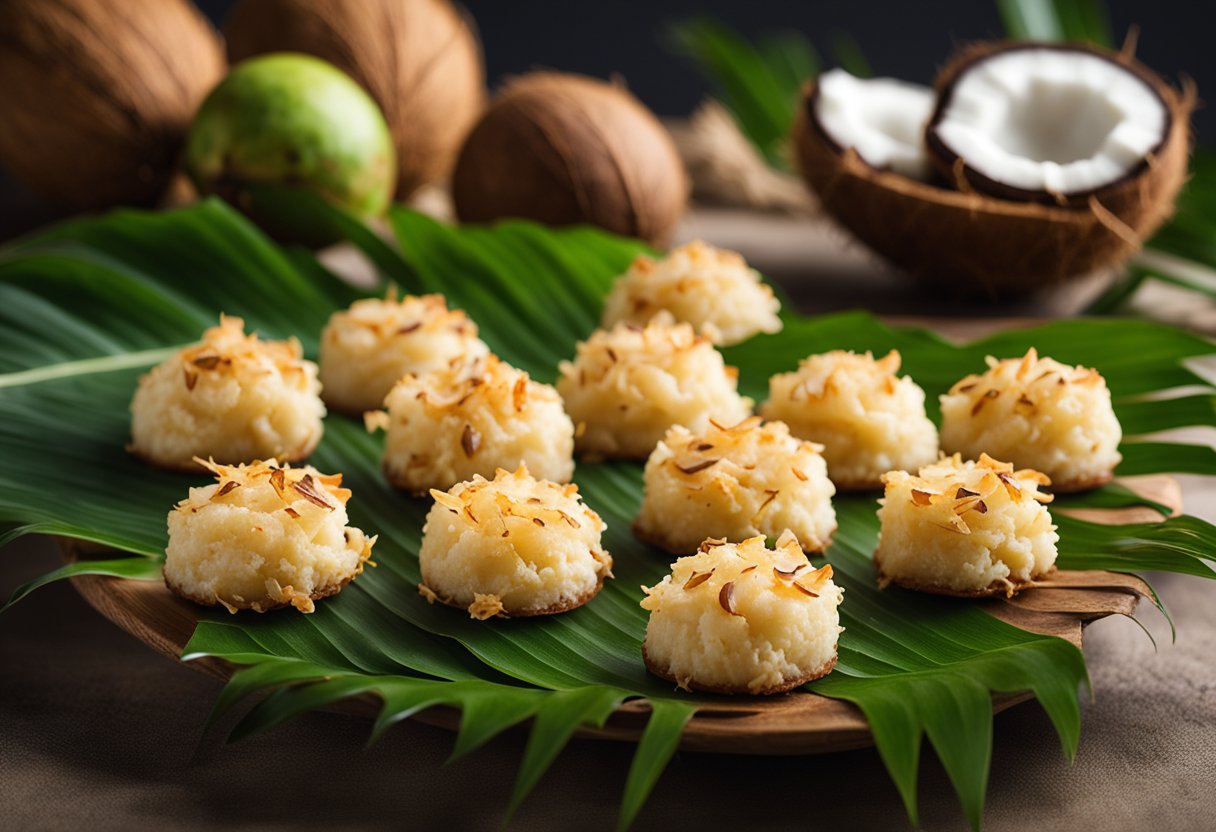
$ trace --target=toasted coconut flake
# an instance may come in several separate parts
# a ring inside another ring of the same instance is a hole
[[[503,615],[504,606],[499,596],[491,594],[482,594],[478,593],[474,595],[474,600],[468,607],[469,614],[472,619],[483,621],[493,617]]]
[[[684,591],[693,589],[709,580],[715,570],[712,569],[706,572],[693,572],[683,586]]]
[[[729,581],[724,584],[720,590],[718,598],[720,606],[729,614],[735,616],[743,617],[741,613],[737,612],[734,607],[734,590],[735,586],[733,581]]]
[[[401,335],[409,334],[414,332],[421,328],[424,323],[420,320],[401,327],[396,330],[396,334]]]
[[[795,581],[792,586],[802,593],[810,597],[815,598],[819,598],[819,593],[810,589],[807,587]]]
[[[330,511],[334,510],[334,506],[317,491],[313,478],[310,474],[305,474],[300,481],[292,483],[292,487],[298,492],[307,500],[315,505]]]
[[[808,476],[802,471],[796,467],[791,466],[791,470],[795,477],[804,483],[808,480]]]
[[[270,483],[280,498],[284,499],[285,481],[285,473],[283,469],[275,467],[270,474]]]
[[[776,577],[783,580],[792,578],[800,571],[805,568],[806,568],[807,564],[797,564],[792,570],[782,570],[781,568],[774,566],[773,570],[775,578]]]
[[[707,538],[698,546],[698,551],[704,553],[717,546],[725,544],[726,542],[725,538]]]
[[[370,433],[379,430],[387,431],[391,423],[391,420],[388,413],[383,410],[366,411],[363,415],[364,423],[366,431]]]
[[[972,491],[960,485],[955,494],[955,499],[960,499],[979,496],[978,492]]]
[[[190,362],[195,366],[205,370],[213,370],[220,363],[221,359],[219,355],[206,355],[194,359]]]
[[[185,386],[190,392],[194,389],[198,380],[198,373],[192,373],[189,369],[183,368]]]
[[[233,480],[231,480],[224,483],[217,491],[212,499],[214,499],[222,497],[241,486],[240,482]]]
[[[988,400],[997,398],[1000,394],[1000,391],[995,389],[989,389],[980,397],[976,401],[972,407],[971,412],[972,416],[978,415]]]
[[[447,492],[434,489],[430,489],[429,493],[436,502],[454,512],[459,512],[463,510],[464,504],[460,498]]]
[[[564,521],[573,528],[581,528],[581,525],[578,520],[560,509],[556,509],[557,513],[561,516]]]
[[[300,515],[295,509],[290,506],[286,506],[283,510],[287,514],[294,519],[300,518]]]
[[[926,507],[932,505],[932,493],[918,489],[911,489],[911,495],[913,504],[922,507]]]
[[[673,460],[673,463],[678,470],[687,475],[692,475],[716,465],[721,459],[707,459],[688,466],[685,466]]]
[[[461,438],[461,445],[466,457],[471,458],[476,452],[481,444],[481,434],[470,424],[466,423]]]

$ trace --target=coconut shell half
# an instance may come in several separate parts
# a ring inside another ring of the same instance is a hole
[[[1173,213],[1174,199],[1185,180],[1189,148],[1189,123],[1196,96],[1192,87],[1179,92],[1157,77],[1155,87],[1171,113],[1171,125],[1159,151],[1120,183],[1066,205],[1007,199],[979,192],[965,176],[952,178],[960,191],[870,167],[855,151],[837,145],[816,120],[816,86],[809,85],[795,122],[794,143],[801,172],[826,209],[839,222],[876,253],[910,275],[962,294],[1008,295],[1028,291],[1119,264],[1128,258]],[[939,81],[939,89],[956,75],[959,67],[953,62]],[[973,46],[968,54],[979,55],[1002,44]]]

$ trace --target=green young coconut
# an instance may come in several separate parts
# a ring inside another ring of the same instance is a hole
[[[201,194],[215,193],[239,208],[271,235],[281,240],[321,246],[340,238],[335,229],[322,226],[298,208],[306,194],[315,194],[363,218],[381,215],[389,204],[396,181],[396,158],[391,136],[383,115],[371,97],[348,76],[322,60],[301,54],[276,53],[240,62],[203,102],[191,127],[186,152],[186,169]]]

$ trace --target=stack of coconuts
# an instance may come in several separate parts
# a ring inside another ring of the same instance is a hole
[[[655,116],[620,86],[570,74],[532,73],[511,81],[487,110],[481,48],[470,18],[450,0],[240,0],[225,24],[222,40],[189,0],[125,0],[117,4],[85,0],[5,0],[0,9],[6,49],[0,51],[0,78],[7,92],[0,99],[0,163],[47,201],[70,210],[97,210],[120,204],[160,205],[190,179],[198,192],[220,194],[280,239],[321,244],[333,238],[332,229],[311,227],[293,194],[309,190],[364,218],[382,214],[392,198],[405,200],[423,185],[452,180],[457,214],[468,221],[520,215],[555,224],[586,222],[655,242],[667,239],[686,206],[688,184],[673,143]]]
[[[371,218],[430,183],[450,183],[455,212],[465,222],[520,216],[555,225],[585,222],[661,245],[668,241],[687,204],[689,182],[673,142],[657,119],[621,86],[575,75],[535,72],[511,80],[487,106],[481,49],[471,20],[449,0],[240,0],[224,27],[225,44],[189,0],[6,0],[0,7],[0,79],[6,91],[0,99],[0,162],[47,200],[73,210],[95,210],[118,204],[160,205],[187,173],[197,192],[221,195],[278,238],[321,245],[338,237],[334,229],[313,227],[315,212],[300,209],[299,193],[318,194],[359,217]],[[1072,46],[1000,42],[970,48],[946,68],[933,91],[886,79],[861,80],[833,70],[809,85],[792,137],[802,172],[828,212],[873,249],[905,270],[963,293],[1025,289],[1121,262],[1168,217],[1186,172],[1193,89],[1179,92],[1126,54]]]

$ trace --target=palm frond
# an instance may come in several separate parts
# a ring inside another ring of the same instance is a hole
[[[183,657],[214,656],[242,666],[217,702],[216,714],[251,696],[269,692],[236,726],[236,738],[268,730],[305,710],[362,693],[383,701],[372,737],[422,708],[445,704],[463,710],[455,754],[469,753],[511,726],[532,718],[532,733],[510,807],[518,805],[579,727],[600,724],[624,699],[648,699],[652,713],[625,784],[622,824],[630,822],[676,746],[681,728],[704,699],[678,693],[646,672],[638,655],[646,624],[637,586],[656,582],[667,570],[669,557],[636,541],[627,530],[641,500],[641,466],[623,463],[580,464],[576,478],[585,497],[609,523],[604,545],[614,554],[616,577],[588,607],[551,619],[484,624],[427,603],[417,594],[419,534],[428,505],[391,490],[379,474],[379,441],[353,420],[331,415],[313,463],[342,473],[353,492],[351,522],[380,534],[378,565],[310,616],[205,613]],[[267,337],[299,336],[311,353],[328,313],[358,296],[304,253],[281,251],[220,202],[162,215],[125,212],[61,227],[0,251],[0,526],[12,535],[34,530],[95,541],[136,556],[104,567],[147,577],[165,545],[165,513],[200,478],[155,472],[127,456],[128,403],[139,373],[171,349],[192,339],[222,311],[243,316]],[[872,497],[839,499],[840,534],[828,555],[847,590],[838,670],[813,689],[857,703],[870,721],[878,747],[914,818],[916,775],[923,736],[941,758],[973,823],[981,816],[991,746],[992,692],[1034,691],[1071,755],[1079,731],[1077,690],[1087,680],[1081,652],[1065,641],[1016,629],[971,606],[875,586],[870,557],[878,530]],[[588,228],[556,232],[523,222],[456,229],[404,209],[391,214],[400,251],[363,232],[351,236],[406,291],[441,291],[478,321],[484,338],[507,359],[545,381],[599,320],[601,300],[611,281],[643,247]],[[989,354],[1015,355],[1032,344],[1062,360],[1099,366],[1107,376],[1121,417],[1143,428],[1211,420],[1206,397],[1192,396],[1184,405],[1145,397],[1165,389],[1205,383],[1189,366],[1192,359],[1215,352],[1210,341],[1148,322],[1066,321],[997,335],[974,344],[954,345],[923,329],[889,327],[867,315],[852,313],[811,319],[787,313],[785,330],[730,349],[746,393],[763,396],[767,377],[824,348],[901,349],[907,370],[935,397]],[[1159,569],[1211,575],[1212,527],[1186,517],[1162,523],[1111,529],[1069,520],[1060,558],[1072,568]],[[1136,470],[1208,469],[1197,446],[1129,440],[1123,450]],[[1140,499],[1114,486],[1085,498],[1108,505],[1135,505]]]

